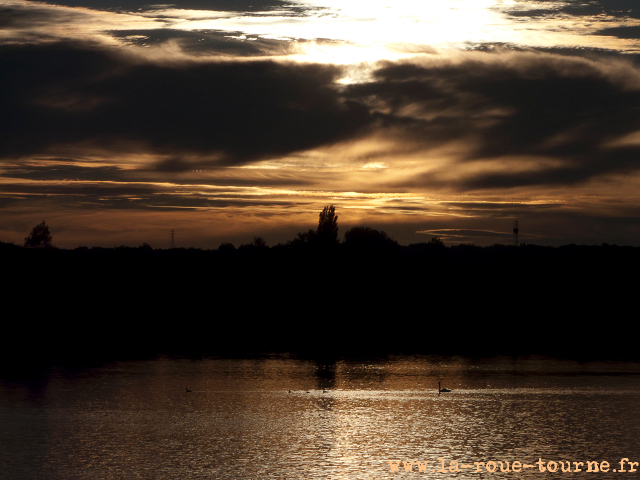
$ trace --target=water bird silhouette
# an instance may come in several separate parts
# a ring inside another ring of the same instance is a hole
[[[441,386],[441,382],[438,382],[438,392],[441,393],[445,393],[453,391],[451,390],[446,388],[442,389]]]
[[[189,387],[185,387],[186,394],[187,393],[189,393],[193,391],[187,388]]]

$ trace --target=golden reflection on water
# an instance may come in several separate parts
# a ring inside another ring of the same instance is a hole
[[[496,461],[591,460],[617,462],[623,457],[640,460],[640,366],[631,364],[582,364],[545,359],[473,361],[461,358],[409,357],[377,362],[342,361],[321,363],[285,358],[214,360],[163,359],[112,364],[76,371],[54,370],[37,382],[0,381],[1,470],[8,478],[81,479],[157,478],[284,479],[422,479],[455,475],[435,472],[390,473],[389,460],[428,461],[429,467],[440,467],[440,459],[465,463]],[[463,471],[456,478],[516,478],[516,474]],[[567,474],[530,471],[517,474],[517,478],[564,478]],[[454,391],[438,395],[437,381]],[[597,478],[609,478],[610,474],[599,473]]]

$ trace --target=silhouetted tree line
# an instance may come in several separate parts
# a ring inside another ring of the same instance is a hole
[[[0,242],[0,257],[6,280],[0,350],[5,365],[168,354],[191,355],[244,355],[286,351],[305,355],[366,356],[402,353],[468,355],[479,356],[541,354],[581,359],[616,358],[640,360],[639,341],[627,333],[629,317],[636,311],[636,274],[640,265],[640,248],[631,247],[570,245],[558,248],[527,245],[518,248],[496,245],[484,248],[467,245],[446,247],[438,239],[402,247],[385,233],[368,227],[351,228],[339,243],[336,209],[328,206],[320,215],[318,230],[301,233],[289,243],[268,247],[260,236],[240,249],[225,243],[216,250],[186,249],[154,249],[147,245],[137,247],[57,249],[23,247]]]

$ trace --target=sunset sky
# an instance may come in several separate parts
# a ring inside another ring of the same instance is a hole
[[[636,0],[181,0],[172,4],[150,4],[145,0],[59,0],[46,3],[21,0],[0,0],[0,241],[22,243],[33,225],[46,220],[57,247],[139,245],[168,248],[172,228],[178,247],[217,248],[222,242],[247,243],[261,235],[270,246],[293,239],[297,232],[315,228],[323,205],[335,204],[341,238],[349,227],[361,225],[382,229],[402,244],[421,242],[440,235],[447,245],[510,243],[513,220],[520,221],[520,241],[542,245],[589,244],[640,245],[640,3]]]

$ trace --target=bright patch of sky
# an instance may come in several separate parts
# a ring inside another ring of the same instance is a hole
[[[285,52],[312,61],[344,64],[381,59],[396,59],[405,55],[426,52],[430,49],[471,48],[489,44],[501,44],[519,47],[607,49],[627,53],[640,53],[640,35],[619,35],[602,30],[623,27],[640,27],[640,19],[630,10],[612,15],[597,2],[590,3],[498,0],[369,0],[294,0],[284,4],[265,5],[260,11],[229,11],[213,2],[205,4],[212,10],[181,8],[181,4],[148,6],[126,10],[95,11],[89,1],[80,8],[53,7],[58,15],[48,23],[45,19],[39,21],[40,32],[50,31],[53,36],[75,38],[88,35],[107,43],[106,33],[120,30],[146,29],[166,29],[195,32],[228,32],[230,38],[240,42],[253,41],[257,38],[295,44]],[[43,3],[15,0],[4,3],[7,7],[18,6],[46,10],[52,7]],[[5,37],[16,34],[14,30],[1,33]],[[63,0],[56,3],[71,4]]]
[[[483,44],[508,44],[517,46],[587,48],[603,48],[629,52],[640,51],[638,39],[620,38],[610,35],[594,35],[598,30],[622,25],[627,26],[640,25],[637,19],[609,16],[596,10],[574,14],[565,12],[568,2],[525,2],[485,0],[365,0],[326,0],[314,3],[303,0],[298,0],[289,7],[260,13],[215,15],[211,12],[179,9],[147,11],[145,15],[154,16],[161,13],[173,19],[172,28],[190,30],[230,30],[267,38],[312,40],[319,39],[339,41],[361,46],[386,44],[396,51],[399,45],[427,45],[438,48],[456,47],[461,48]]]

